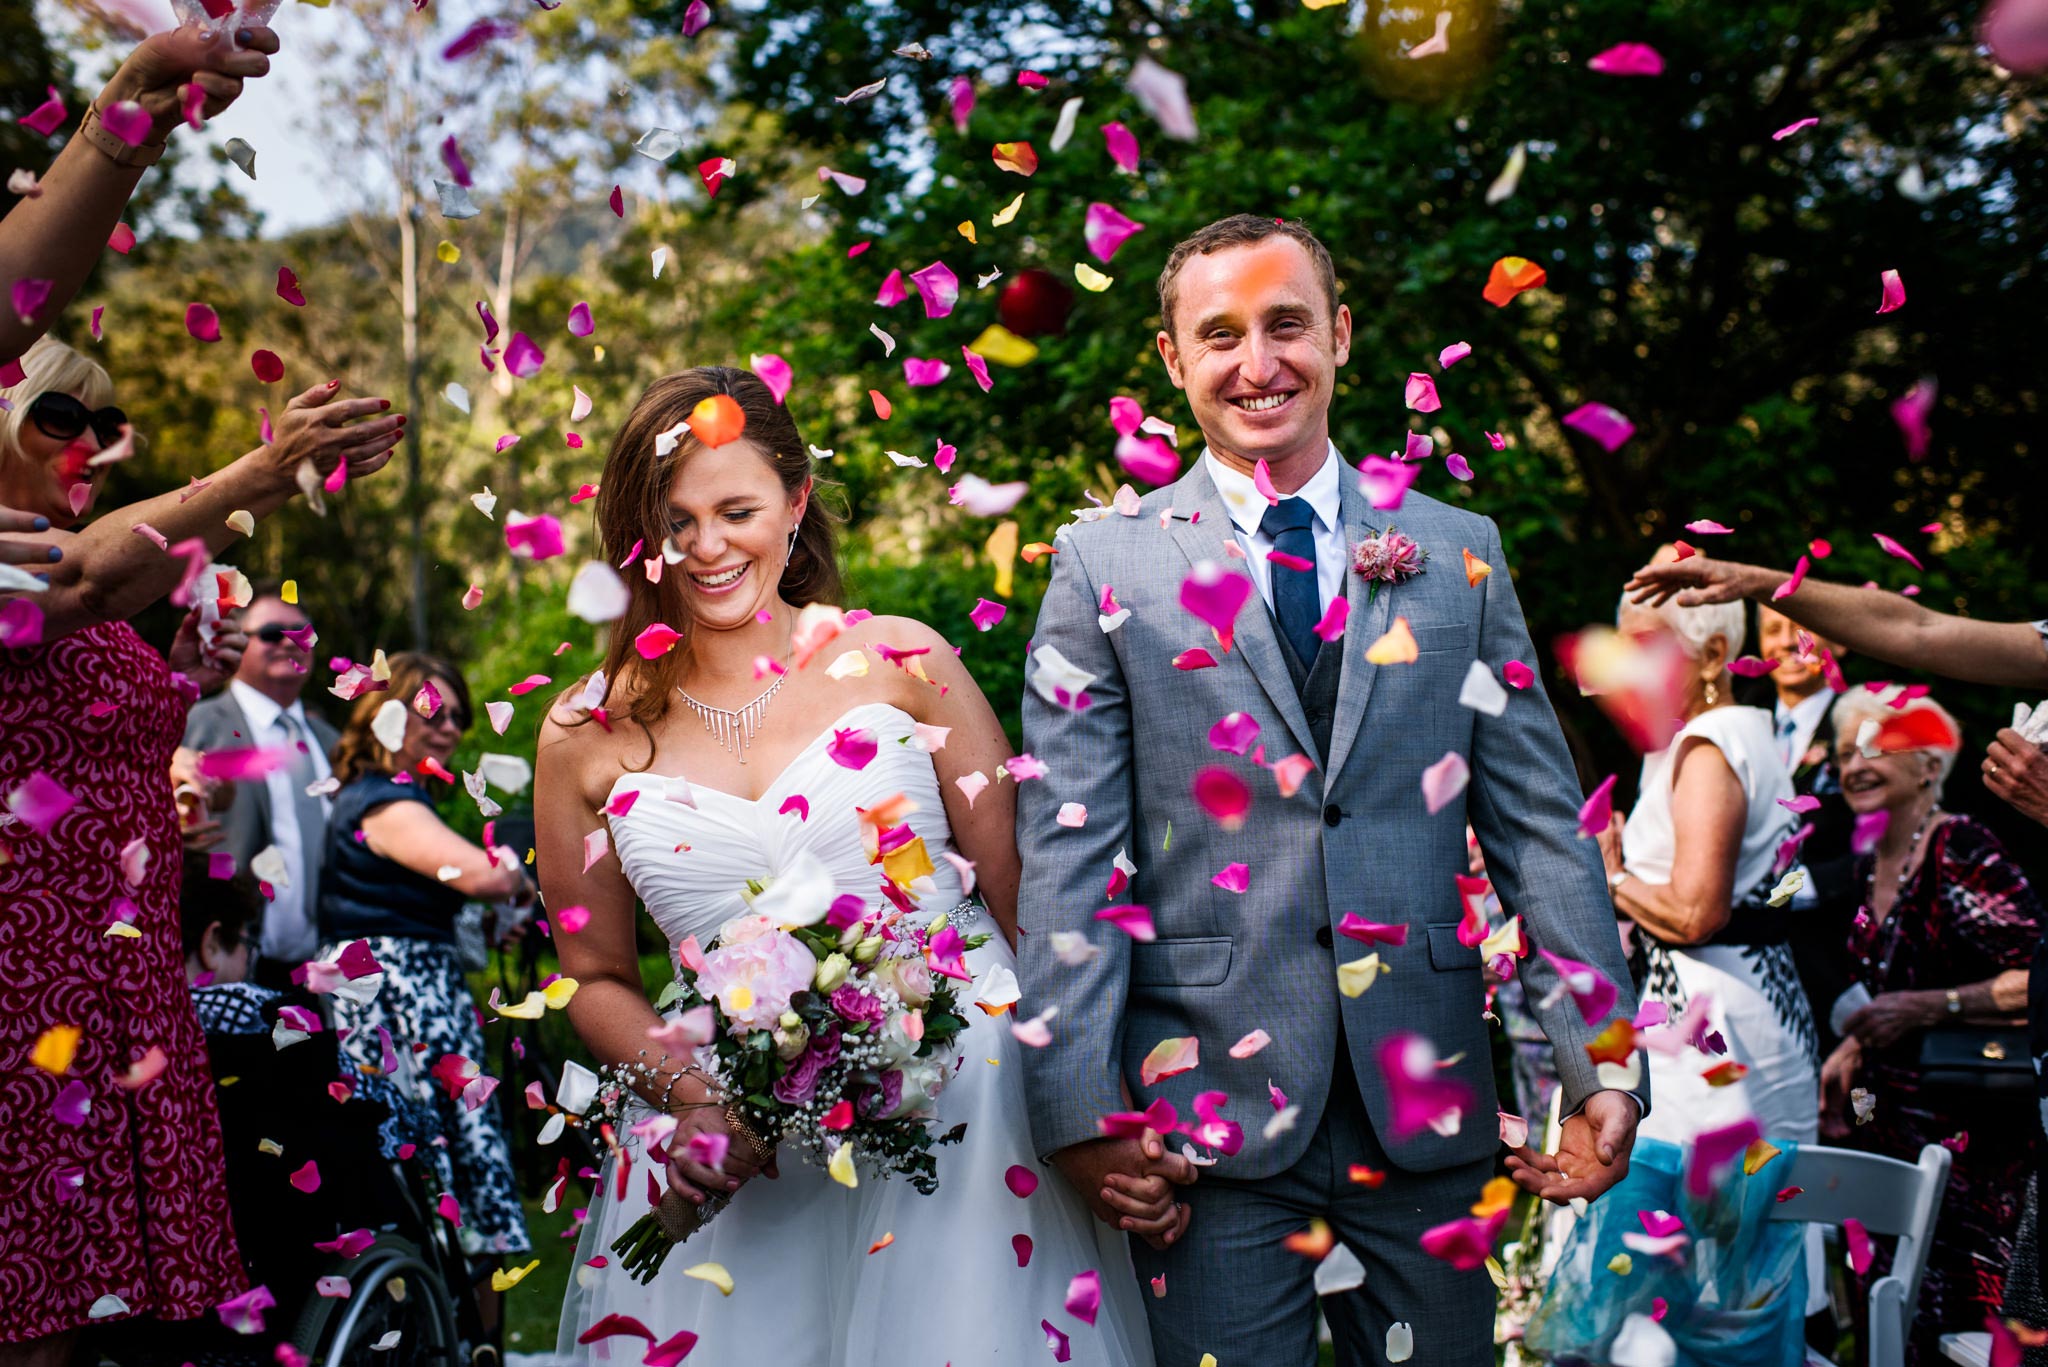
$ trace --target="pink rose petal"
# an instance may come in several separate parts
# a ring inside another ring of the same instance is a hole
[[[941,260],[913,273],[910,277],[924,304],[927,318],[941,318],[951,314],[959,294],[958,278]]]
[[[1734,1123],[1700,1133],[1695,1137],[1693,1150],[1685,1175],[1685,1192],[1695,1200],[1709,1197],[1725,1176],[1739,1163],[1750,1144],[1763,1136],[1755,1117],[1746,1116]]]
[[[68,112],[61,98],[57,87],[48,85],[46,100],[34,110],[18,119],[20,125],[46,137],[52,134],[68,121]]]
[[[1402,505],[1406,494],[1418,477],[1421,469],[1419,465],[1368,454],[1359,466],[1359,487],[1376,510],[1387,511],[1398,510]]]
[[[1130,219],[1113,206],[1102,202],[1091,202],[1086,212],[1084,228],[1084,239],[1089,251],[1104,263],[1109,262],[1123,243],[1131,236],[1143,230],[1145,225]]]
[[[1005,1183],[1011,1193],[1020,1199],[1029,1198],[1040,1186],[1040,1176],[1030,1169],[1021,1165],[1012,1165],[1005,1173]]]
[[[778,404],[784,402],[793,382],[793,371],[788,362],[779,355],[771,353],[751,356],[750,368],[768,387]]]
[[[1613,792],[1618,775],[1611,774],[1604,779],[1586,799],[1578,812],[1578,829],[1581,838],[1594,838],[1607,829],[1613,821]]]
[[[1588,436],[1609,452],[1615,451],[1635,433],[1635,426],[1626,416],[1610,406],[1598,403],[1587,403],[1574,410],[1562,419],[1563,424]]]
[[[1100,126],[1105,139],[1106,149],[1119,170],[1128,173],[1136,173],[1139,163],[1139,148],[1136,138],[1124,124],[1112,121]]]
[[[1907,549],[1893,538],[1883,533],[1873,533],[1874,540],[1887,554],[1904,560],[1918,569],[1924,570],[1922,563]]]
[[[1064,1307],[1068,1313],[1092,1327],[1096,1324],[1101,1302],[1101,1291],[1099,1273],[1091,1268],[1073,1277],[1067,1290]]]
[[[1561,956],[1539,947],[1538,952],[1558,975],[1562,989],[1570,995],[1587,1026],[1596,1026],[1602,1023],[1612,1011],[1618,999],[1618,985],[1594,966]]]
[[[903,274],[900,270],[893,270],[887,275],[878,291],[876,302],[879,306],[892,307],[909,298],[909,294],[903,286]]]
[[[44,614],[39,606],[30,598],[22,595],[0,604],[0,648],[23,649],[40,645],[43,639]]]
[[[1156,932],[1149,908],[1133,904],[1122,904],[1106,907],[1095,913],[1093,919],[1106,922],[1125,932],[1133,940],[1142,943],[1150,943],[1157,939]]]
[[[1398,1033],[1385,1040],[1378,1051],[1378,1062],[1384,1077],[1391,1109],[1391,1128],[1396,1141],[1417,1134],[1453,1110],[1469,1109],[1473,1100],[1469,1087],[1439,1068],[1436,1051],[1429,1041],[1416,1034]]]
[[[1255,1029],[1241,1038],[1229,1051],[1230,1058],[1241,1060],[1253,1057],[1272,1043],[1271,1037],[1264,1029]]]
[[[1409,408],[1425,413],[1436,411],[1442,407],[1433,378],[1422,372],[1411,372],[1407,378],[1404,401]]]
[[[1348,598],[1334,597],[1326,608],[1322,617],[1312,629],[1318,638],[1326,643],[1334,641],[1344,634],[1349,612]]]
[[[139,148],[147,142],[154,131],[154,119],[140,103],[133,101],[120,101],[101,111],[100,121],[105,130],[130,147]]]
[[[1337,927],[1338,933],[1367,945],[1384,944],[1403,947],[1408,941],[1410,927],[1406,924],[1393,924],[1373,922],[1355,913],[1345,913]]]
[[[503,535],[509,550],[515,555],[538,561],[564,554],[565,545],[559,520],[552,516],[544,514],[531,517],[510,513],[507,518]]]
[[[1160,485],[1171,483],[1179,476],[1180,458],[1170,445],[1158,436],[1149,435],[1144,437],[1126,436],[1120,438],[1115,449],[1116,459],[1133,477],[1150,484]]]
[[[1847,1217],[1841,1223],[1850,1267],[1859,1277],[1867,1272],[1873,1257],[1873,1248],[1864,1223],[1854,1217]]]
[[[1506,1220],[1510,1210],[1504,1208],[1486,1217],[1467,1217],[1430,1228],[1420,1236],[1420,1247],[1430,1256],[1446,1262],[1459,1271],[1471,1271],[1483,1266],[1490,1255],[1493,1242]]]
[[[1246,755],[1261,729],[1256,719],[1246,713],[1234,712],[1226,715],[1213,724],[1208,734],[1209,744],[1217,750],[1239,755]]]
[[[827,755],[834,763],[851,770],[862,770],[873,760],[879,748],[873,733],[863,727],[834,729],[833,738],[827,748]]]
[[[636,636],[634,643],[636,649],[643,659],[651,660],[666,654],[682,639],[682,635],[663,623],[651,623]]]
[[[1876,312],[1881,315],[1897,310],[1906,303],[1905,287],[1898,271],[1894,269],[1887,269],[1881,272],[1881,303]]]
[[[963,344],[961,350],[964,363],[984,394],[993,390],[993,382],[986,359]]]
[[[209,343],[218,342],[221,336],[219,320],[216,311],[206,304],[196,302],[188,305],[185,315],[185,327],[189,334],[197,340]]]
[[[288,1180],[291,1186],[302,1192],[309,1194],[317,1191],[322,1183],[317,1162],[309,1159],[303,1166],[291,1173]]]
[[[928,387],[941,383],[950,372],[951,367],[941,358],[918,358],[906,356],[902,362],[906,384],[912,387]]]
[[[1521,1148],[1527,1144],[1529,1133],[1529,1124],[1523,1117],[1505,1112],[1498,1112],[1500,1142],[1510,1148]]]
[[[1459,453],[1451,452],[1445,458],[1445,468],[1455,479],[1468,482],[1474,477],[1474,473],[1467,459]]]
[[[643,1355],[641,1361],[642,1367],[675,1367],[687,1357],[699,1341],[699,1335],[689,1330],[680,1330],[669,1339],[650,1346]],[[703,0],[693,0],[691,12],[705,10]],[[686,37],[688,32],[686,19]]]
[[[712,16],[710,8],[705,0],[691,0],[685,11],[681,28],[684,38],[694,38],[710,24]]]
[[[1817,125],[1819,121],[1818,117],[1809,116],[1795,121],[1776,130],[1771,135],[1773,141],[1782,141],[1797,134],[1807,128]]]
[[[1613,76],[1646,77],[1661,75],[1666,67],[1661,56],[1653,47],[1643,43],[1625,42],[1609,48],[1589,59],[1588,68],[1599,73]]]
[[[265,1333],[264,1311],[276,1307],[275,1297],[266,1286],[259,1285],[246,1292],[218,1304],[215,1308],[225,1326],[239,1334],[250,1335]]]
[[[1172,660],[1173,667],[1183,671],[1218,667],[1218,663],[1210,653],[1202,648],[1196,647],[1179,653]]]
[[[1244,894],[1248,889],[1248,865],[1240,862],[1235,862],[1227,865],[1211,877],[1211,884],[1223,890],[1236,894]]]
[[[77,805],[78,798],[42,770],[38,769],[31,772],[25,780],[6,795],[6,807],[24,824],[38,833],[47,836],[59,820]]]
[[[1472,348],[1469,343],[1459,341],[1443,348],[1439,355],[1439,365],[1446,370],[1472,354]]]
[[[969,618],[979,631],[985,632],[990,630],[1004,619],[1008,610],[1007,606],[984,598],[977,598],[975,606],[970,610]]]
[[[1249,815],[1252,803],[1251,790],[1235,773],[1219,766],[1207,766],[1196,773],[1191,784],[1193,800],[1228,832],[1241,828]]]
[[[1421,785],[1427,812],[1433,815],[1447,805],[1467,786],[1470,776],[1469,765],[1462,755],[1452,750],[1423,772]]]
[[[524,332],[514,332],[505,350],[505,364],[509,372],[518,379],[530,378],[542,369],[546,358],[542,350]]]
[[[957,76],[954,81],[950,93],[950,112],[958,133],[965,134],[976,100],[972,81],[964,76]]]
[[[1227,653],[1231,648],[1236,617],[1255,592],[1252,580],[1246,575],[1225,569],[1215,562],[1203,562],[1181,584],[1179,599],[1181,607],[1215,631],[1222,649]]]
[[[566,328],[570,334],[579,337],[589,337],[594,331],[594,322],[589,304],[580,301],[572,307],[567,319]]]

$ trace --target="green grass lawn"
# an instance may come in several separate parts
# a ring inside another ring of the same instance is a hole
[[[571,1226],[571,1201],[565,1200],[563,1207],[552,1214],[543,1213],[538,1199],[524,1202],[528,1229],[535,1248],[525,1261],[539,1260],[541,1265],[504,1295],[507,1353],[550,1353],[554,1350],[560,1310],[574,1261],[575,1240],[561,1237]],[[571,1182],[572,1193],[579,1184]]]

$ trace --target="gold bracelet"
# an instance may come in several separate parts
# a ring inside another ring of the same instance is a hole
[[[773,1147],[754,1131],[744,1118],[739,1103],[727,1105],[723,1115],[729,1128],[750,1147],[755,1161],[764,1162],[773,1154]]]
[[[104,127],[97,104],[90,105],[82,118],[78,132],[81,137],[121,167],[133,169],[146,168],[155,164],[167,150],[167,142],[132,146],[124,142]]]

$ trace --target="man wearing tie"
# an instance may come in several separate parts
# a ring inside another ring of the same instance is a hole
[[[259,590],[240,618],[249,643],[229,687],[191,708],[183,744],[201,751],[280,747],[291,752],[290,760],[254,783],[221,813],[226,850],[234,855],[238,869],[253,869],[270,889],[252,978],[261,985],[280,989],[290,986],[290,971],[315,954],[319,940],[315,912],[330,801],[307,790],[331,776],[327,755],[339,736],[329,723],[307,712],[300,699],[310,676],[314,633],[308,617],[273,589]],[[274,860],[258,857],[274,849]]]

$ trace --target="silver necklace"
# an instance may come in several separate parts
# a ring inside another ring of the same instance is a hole
[[[1914,832],[1903,860],[1891,905],[1886,911],[1880,927],[1888,943],[1878,966],[1876,979],[1880,984],[1886,982],[1900,943],[1896,913],[1901,899],[1913,875],[1918,872],[1914,862],[1915,853],[1934,819],[1942,813],[1938,802],[1931,805]],[[1866,881],[1864,908],[1867,912],[1874,912],[1876,881],[1876,860],[1873,854],[1872,870]]]
[[[747,762],[746,750],[752,744],[766,709],[785,681],[787,674],[778,674],[772,683],[760,694],[737,709],[722,709],[706,704],[678,686],[676,690],[683,700],[703,721],[707,730],[724,749],[734,754],[743,767]]]

